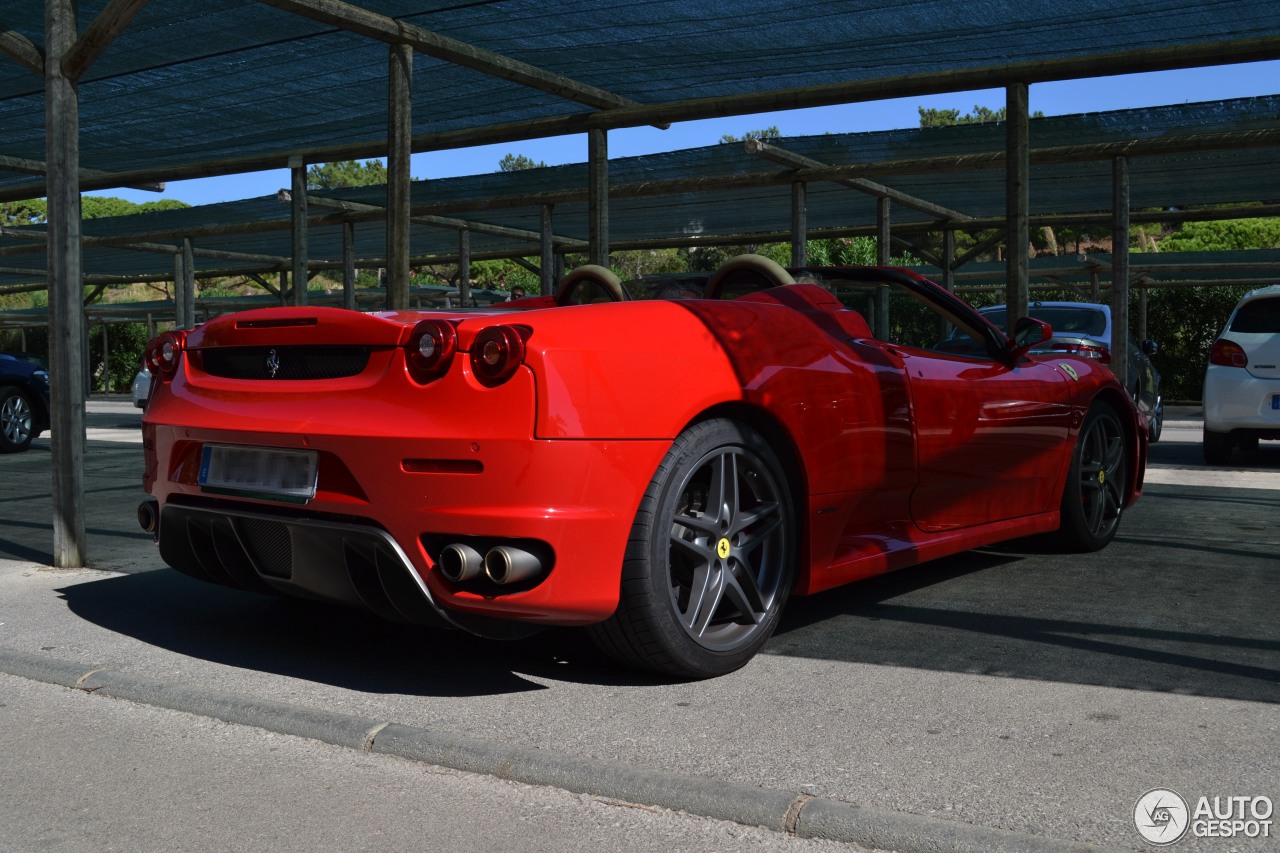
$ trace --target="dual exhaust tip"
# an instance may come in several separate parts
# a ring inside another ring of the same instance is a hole
[[[438,563],[440,572],[449,582],[462,583],[483,576],[496,585],[508,585],[534,578],[542,572],[542,561],[536,556],[522,549],[506,545],[494,546],[482,555],[478,550],[465,543],[453,543],[443,548]]]

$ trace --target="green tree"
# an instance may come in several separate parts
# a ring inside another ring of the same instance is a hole
[[[508,153],[499,162],[499,171],[504,172],[512,172],[540,168],[544,168],[548,165],[542,161],[535,161],[524,155],[520,155]]]
[[[45,199],[26,200],[0,203],[0,225],[6,225],[13,226],[39,224],[45,222],[47,213],[47,205]]]
[[[1001,107],[994,109],[976,104],[973,111],[962,115],[958,109],[943,109],[918,107],[919,119],[919,127],[924,128],[991,123],[1005,120],[1007,113],[1007,107]],[[1043,111],[1036,111],[1030,115],[1035,118],[1043,117]]]
[[[382,185],[389,183],[385,164],[378,160],[367,160],[362,163],[352,160],[346,160],[320,164],[312,164],[307,171],[307,188],[313,190],[322,190],[361,186]]]
[[[763,129],[748,131],[740,137],[728,134],[722,135],[719,140],[721,144],[725,144],[743,142],[748,139],[776,140],[782,137],[778,126],[771,126]]]
[[[1179,230],[1159,241],[1157,250],[1164,252],[1228,251],[1237,250],[1280,248],[1280,219],[1270,218],[1252,218],[1231,220],[1190,222],[1184,223]]]

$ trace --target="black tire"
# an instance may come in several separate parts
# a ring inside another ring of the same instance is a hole
[[[1203,456],[1206,463],[1212,465],[1225,465],[1229,463],[1233,446],[1233,442],[1230,433],[1213,432],[1206,428],[1203,431],[1202,445],[1203,449]]]
[[[1086,416],[1077,439],[1060,506],[1061,522],[1057,539],[1064,548],[1078,552],[1096,551],[1106,546],[1115,535],[1123,512],[1128,472],[1128,443],[1121,421],[1113,409],[1105,403],[1095,403]]]
[[[619,608],[610,619],[589,629],[593,639],[603,652],[631,665],[672,676],[706,678],[734,671],[748,662],[771,636],[794,583],[796,542],[793,496],[777,455],[759,433],[734,421],[716,418],[693,425],[676,439],[647,488],[633,525],[624,561]]]
[[[29,447],[36,433],[34,408],[30,399],[21,389],[14,387],[0,388],[0,453],[8,453],[24,451]]]

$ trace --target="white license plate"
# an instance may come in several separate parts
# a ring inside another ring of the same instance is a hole
[[[298,503],[304,503],[315,497],[318,469],[317,452],[227,445],[206,444],[203,448],[198,482],[204,491],[232,494]]]

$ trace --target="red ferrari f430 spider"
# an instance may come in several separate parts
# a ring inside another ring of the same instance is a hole
[[[280,307],[225,315],[188,332],[165,332],[147,347],[154,386],[144,419],[146,501],[138,509],[165,562],[186,574],[236,587],[357,605],[386,617],[510,638],[544,625],[584,626],[605,652],[629,664],[681,677],[711,677],[743,666],[769,638],[790,595],[803,595],[1002,540],[1045,533],[1072,551],[1102,549],[1141,490],[1146,458],[1146,425],[1108,368],[1086,358],[1029,352],[1052,335],[1048,324],[1023,318],[1006,334],[961,300],[910,271],[884,268],[787,269],[758,256],[743,256],[705,279],[629,289],[599,266],[571,272],[555,296],[531,297],[484,309],[366,313],[319,307]]]

